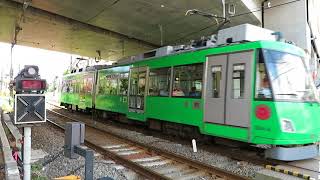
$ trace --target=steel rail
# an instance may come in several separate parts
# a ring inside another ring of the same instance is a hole
[[[122,165],[127,167],[128,168],[133,170],[139,174],[145,177],[153,179],[161,179],[165,180],[170,178],[168,178],[154,171],[148,169],[136,163],[126,159],[115,153],[105,149],[97,145],[96,144],[85,139],[85,145],[97,151],[101,154],[111,159],[112,159]],[[47,121],[52,124],[64,131],[64,127],[58,123],[54,122],[54,121],[47,118]]]
[[[108,132],[103,129],[86,124],[86,126],[96,129],[104,133],[114,137],[129,144],[140,147],[147,150],[148,152],[153,153],[160,154],[160,155],[169,159],[173,159],[178,162],[186,164],[197,169],[200,169],[204,171],[209,174],[218,176],[224,179],[237,180],[248,180],[249,178],[235,174],[231,172],[202,163],[201,162],[189,159],[180,155],[175,154],[158,148],[149,146],[145,144],[123,137],[119,135]],[[60,113],[52,110],[46,110],[48,111],[59,116],[72,121],[80,121],[73,119],[73,118]],[[82,122],[81,119],[80,122]],[[139,170],[138,167],[137,170]]]
[[[265,167],[269,165],[275,166],[279,165],[283,165],[299,169],[308,171],[318,173],[318,172],[308,168],[301,167],[297,165],[293,165],[286,162],[281,161],[277,160],[268,159],[264,159],[258,156],[252,156],[244,154],[240,152],[226,152],[224,148],[218,147],[220,148],[215,148],[211,151],[230,157],[232,159],[234,159],[240,161],[247,161],[257,165],[261,165],[261,166]],[[55,104],[49,103],[51,105],[61,109],[65,109],[64,108]],[[156,152],[158,151],[154,150],[152,151]]]

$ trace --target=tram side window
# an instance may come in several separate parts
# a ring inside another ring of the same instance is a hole
[[[66,92],[69,93],[70,93],[72,88],[71,85],[71,81],[70,80],[66,80]]]
[[[245,90],[245,64],[236,64],[234,65],[233,66],[232,84],[232,97],[235,99],[240,99],[244,98]]]
[[[212,97],[215,98],[220,98],[220,91],[222,75],[222,66],[220,65],[218,66],[212,66],[211,70],[212,72],[212,81],[213,79],[212,86]]]
[[[73,93],[72,80],[69,80],[68,85],[68,93]]]
[[[201,98],[202,90],[203,67],[203,66],[202,62],[201,64],[197,64],[182,66],[174,67],[174,81],[173,85],[172,96],[177,97],[184,97]]]
[[[80,93],[81,89],[83,86],[83,81],[80,79],[79,79],[75,81],[75,86],[77,94],[78,93]]]
[[[105,89],[106,83],[105,78],[103,75],[102,77],[100,73],[99,75],[98,84],[97,88],[98,86],[98,94],[105,94]]]
[[[87,79],[86,88],[85,88],[87,93],[91,93],[92,92],[93,84],[93,78],[92,77],[88,77]]]
[[[146,89],[145,90],[146,82],[146,72],[139,72],[138,79],[138,88],[139,92],[138,90],[138,95],[143,96],[144,96]]]
[[[256,83],[255,98],[264,99],[268,99],[272,98],[272,93],[269,79],[267,74],[266,67],[264,60],[264,58],[262,52],[260,52],[258,62],[256,68]]]
[[[69,91],[69,86],[68,88],[69,84],[68,86],[68,80],[63,80],[62,83],[62,88],[61,89],[63,90],[60,90],[64,93],[70,92]]]
[[[82,93],[90,94],[92,92],[92,88],[93,78],[91,77],[85,77],[83,80],[83,87],[79,89],[83,90],[82,91]]]
[[[72,88],[70,91],[72,93],[77,93],[76,88],[76,80],[72,80],[71,82],[72,86],[71,84]]]
[[[75,81],[75,88],[77,93],[81,93],[80,92],[81,89],[79,88],[83,87],[83,81],[80,79],[79,79]]]
[[[85,88],[86,82],[86,78],[82,78],[84,79],[80,79],[79,84],[79,93],[81,94],[85,94]]]
[[[104,75],[106,74],[102,73],[101,74],[99,77],[98,93],[104,95],[115,95],[117,94],[118,80],[118,74],[110,74]]]
[[[154,69],[150,70],[149,77],[149,95],[152,96],[160,96],[167,97],[169,96],[170,80],[171,72],[171,68],[162,68],[158,69]]]
[[[106,93],[110,95],[115,95],[117,94],[118,78],[118,74],[109,74],[111,75],[107,75],[106,78]]]
[[[127,95],[128,89],[128,79],[129,73],[125,72],[127,73],[120,73],[119,82],[119,95]]]

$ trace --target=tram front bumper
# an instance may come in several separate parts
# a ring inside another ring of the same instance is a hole
[[[307,159],[313,158],[317,156],[319,156],[320,151],[319,150],[319,145],[315,144],[311,145],[295,147],[276,147],[269,149],[268,148],[265,152],[265,157],[268,158],[280,160],[285,161],[291,161]]]

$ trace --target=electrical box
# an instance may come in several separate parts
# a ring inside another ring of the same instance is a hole
[[[15,97],[15,109],[14,124],[18,125],[19,124],[30,124],[46,122],[45,94],[16,94]]]
[[[274,31],[263,28],[249,24],[243,24],[241,25],[232,27],[220,30],[218,33],[218,37],[216,45],[221,45],[233,43],[242,42],[250,42],[264,40],[276,41],[278,37],[274,34],[275,32]]]
[[[69,158],[76,158],[77,156],[77,155],[74,150],[75,146],[79,146],[79,145],[84,143],[85,135],[85,125],[84,123],[74,122],[67,122],[65,126],[65,148],[64,155]]]

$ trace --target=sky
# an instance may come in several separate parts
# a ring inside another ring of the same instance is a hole
[[[51,83],[56,76],[61,77],[66,69],[67,70],[70,65],[71,54],[64,53],[28,47],[24,46],[16,45],[13,49],[13,59],[14,77],[16,76],[20,68],[21,69],[26,65],[37,65],[39,68],[39,72],[42,78],[46,79],[48,83]],[[0,69],[0,75],[2,71],[4,75],[6,74],[8,75],[10,71],[10,54],[11,44],[3,43],[0,42],[0,60],[1,64]],[[72,55],[74,60],[75,55]]]

